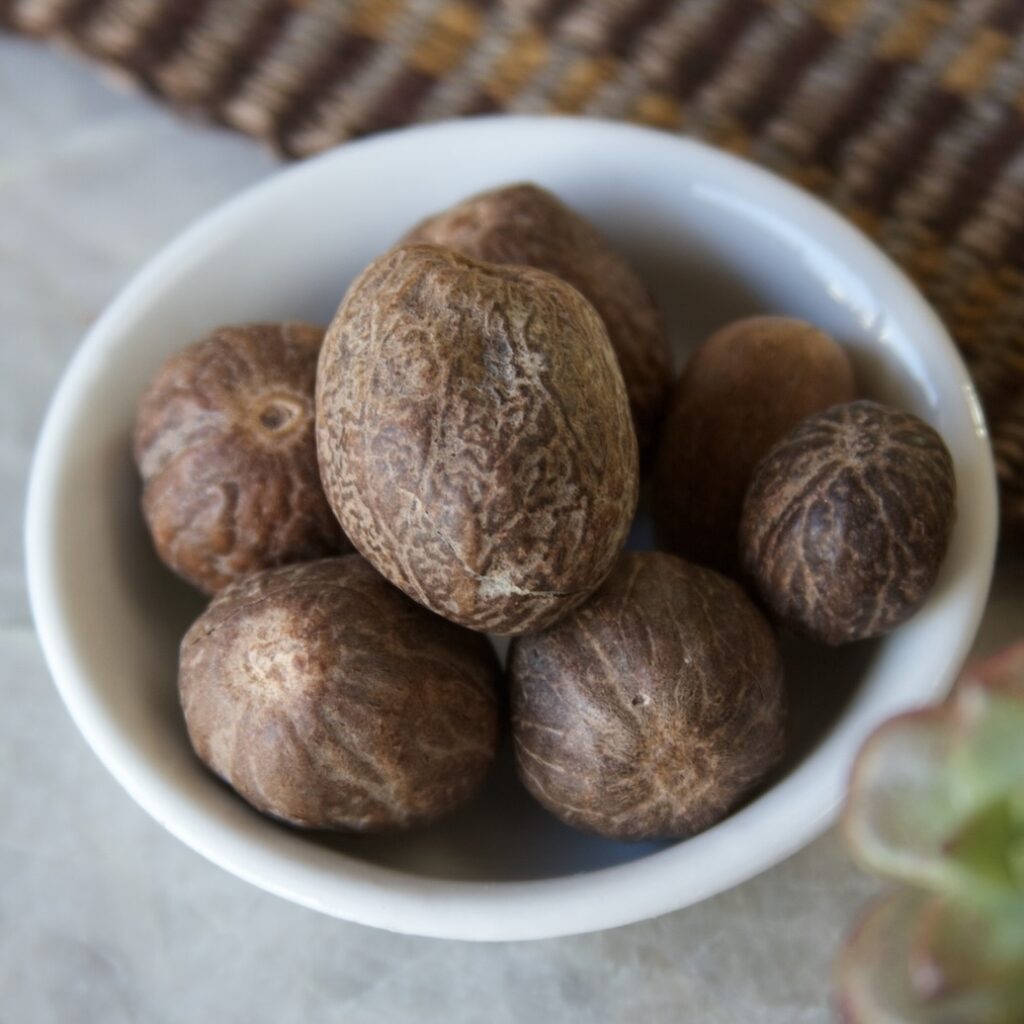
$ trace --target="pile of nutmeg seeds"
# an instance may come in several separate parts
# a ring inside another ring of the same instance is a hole
[[[810,324],[776,315],[726,324],[703,343],[674,383],[663,320],[636,273],[592,226],[538,186],[514,185],[474,197],[419,224],[354,280],[327,330],[299,322],[223,326],[168,359],[140,401],[134,438],[144,514],[160,558],[213,599],[182,640],[178,684],[189,737],[201,760],[259,811],[301,827],[355,831],[388,831],[437,820],[479,791],[509,730],[522,783],[550,813],[579,828],[619,839],[675,838],[719,821],[777,766],[786,749],[786,687],[773,622],[829,645],[878,636],[897,627],[920,607],[937,577],[956,513],[951,456],[936,431],[908,413],[857,397],[853,369],[841,346]],[[650,469],[659,551],[623,551],[635,513],[641,473]],[[486,633],[514,637],[502,667]]]

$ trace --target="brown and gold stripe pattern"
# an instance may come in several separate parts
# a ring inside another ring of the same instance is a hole
[[[972,368],[989,416],[1002,485],[1005,527],[1024,536],[1024,0],[0,0],[0,24],[31,34],[60,38],[125,72],[150,91],[266,141],[291,157],[306,156],[353,137],[412,122],[497,111],[557,111],[633,120],[697,136],[761,162],[825,197],[875,237],[913,276],[945,317]]]

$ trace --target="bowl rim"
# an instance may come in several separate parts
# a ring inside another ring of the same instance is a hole
[[[500,882],[458,881],[417,876],[314,846],[298,862],[287,845],[270,835],[259,846],[175,796],[169,782],[125,746],[105,714],[68,640],[55,571],[53,507],[62,470],[61,453],[73,424],[76,399],[122,319],[161,290],[161,283],[200,249],[231,232],[288,182],[290,187],[353,153],[404,147],[432,137],[434,145],[463,134],[514,133],[611,132],[616,145],[670,148],[676,156],[715,165],[727,177],[741,177],[789,206],[804,207],[804,216],[842,243],[845,261],[900,295],[902,321],[912,320],[941,346],[961,376],[963,394],[972,411],[977,437],[985,442],[984,489],[971,499],[979,503],[976,554],[956,586],[968,589],[973,602],[950,654],[949,671],[921,686],[916,698],[921,704],[939,697],[953,681],[978,629],[992,575],[997,531],[995,471],[980,407],[962,359],[938,317],[903,272],[857,228],[811,194],[757,165],[692,139],[617,121],[554,115],[487,115],[408,127],[348,143],[299,164],[282,168],[207,212],[155,253],[118,293],[87,332],[71,358],[50,401],[31,465],[25,523],[26,565],[30,605],[45,659],[65,706],[93,751],[134,800],[173,835],[215,864],[261,888],[327,914],[399,932],[446,938],[498,941],[576,934],[622,925],[667,913],[725,890],[781,862],[822,833],[837,817],[845,786],[830,783],[803,797],[810,805],[791,797],[759,821],[741,810],[707,832],[634,861],[558,878]],[[706,849],[703,872],[680,879],[680,850],[694,857]],[[750,806],[770,804],[774,786]]]

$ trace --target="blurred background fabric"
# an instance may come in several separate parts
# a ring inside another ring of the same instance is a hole
[[[71,45],[185,111],[194,112],[263,140],[288,157],[305,157],[355,137],[411,123],[494,112],[563,113],[629,120],[697,137],[761,163],[825,198],[878,241],[913,277],[946,320],[974,374],[989,421],[1002,487],[1004,530],[1024,537],[1024,0],[0,0],[0,26]]]

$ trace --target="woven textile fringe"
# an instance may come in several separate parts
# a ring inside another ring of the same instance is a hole
[[[1001,482],[1005,530],[1024,537],[1024,0],[341,0],[0,0],[0,23],[26,33],[60,39],[120,70],[166,100],[258,137],[293,158],[310,155],[347,139],[404,124],[486,112],[564,112],[631,120],[698,137],[761,163],[824,197],[874,237],[914,278],[945,319],[971,368],[988,416]]]

